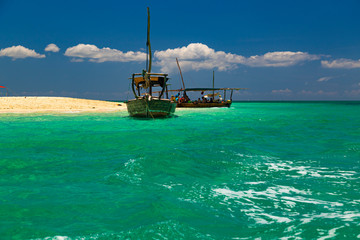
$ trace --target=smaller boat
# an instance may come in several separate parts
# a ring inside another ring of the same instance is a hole
[[[232,99],[233,91],[236,90],[241,90],[244,88],[185,88],[187,89],[179,90],[174,90],[179,92],[178,95],[179,95],[177,103],[177,107],[190,108],[200,108],[223,107],[230,107],[232,103]],[[197,100],[192,101],[187,97],[187,93],[192,91],[197,92],[201,92],[202,97]],[[230,91],[230,97],[227,101],[226,99],[227,91]],[[223,91],[223,95],[224,97],[223,99],[219,92],[213,93],[216,91]],[[207,91],[213,92],[205,95],[202,95]],[[180,99],[181,94],[182,92],[182,96]]]
[[[169,90],[173,92],[178,92],[177,96],[172,96],[173,101],[177,102],[177,107],[182,108],[200,108],[223,107],[230,107],[232,103],[232,99],[233,91],[243,90],[247,88],[214,88],[215,75],[213,70],[213,88],[185,88],[185,84],[183,78],[179,62],[177,58],[176,59],[177,63],[182,82],[182,89],[176,90]],[[187,94],[187,92],[201,92],[201,96],[196,100],[191,101]],[[226,100],[227,91],[230,91],[230,99]],[[219,91],[223,91],[223,99]],[[203,95],[206,91],[210,91],[210,93]]]

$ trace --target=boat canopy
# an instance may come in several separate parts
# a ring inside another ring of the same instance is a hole
[[[208,94],[203,97],[207,98],[215,97],[221,94],[218,92],[213,94]]]
[[[184,92],[189,91],[211,91],[228,90],[245,90],[248,88],[186,88],[184,89],[178,89],[172,90],[168,90],[168,92],[177,92],[186,91]],[[153,92],[156,93],[158,92]]]
[[[211,91],[226,90],[244,90],[248,88],[187,88],[182,91]]]
[[[131,84],[134,95],[136,98],[142,95],[140,91],[143,90],[147,91],[148,94],[152,95],[152,88],[155,87],[160,87],[163,89],[162,90],[158,92],[160,93],[159,98],[161,98],[164,92],[166,93],[166,97],[168,97],[167,90],[167,86],[166,84],[169,79],[168,74],[160,73],[149,73],[144,70],[142,73],[138,73],[132,74],[132,77],[130,78],[132,82]]]
[[[159,86],[163,87],[165,82],[166,82],[166,77],[162,76],[151,76],[150,79],[152,85],[161,85]],[[139,77],[135,77],[134,79],[134,83],[135,83],[137,88],[139,88],[139,85],[141,85],[146,83],[146,81],[145,77],[141,77],[143,76]]]

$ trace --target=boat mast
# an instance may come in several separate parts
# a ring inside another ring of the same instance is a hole
[[[176,57],[176,60],[179,70],[182,82],[183,85],[183,89],[185,89],[185,84],[184,83],[182,74],[178,59]]]
[[[213,72],[213,100],[215,100],[214,89],[214,69]]]
[[[146,60],[147,64],[146,69],[149,74],[151,72],[152,60],[152,56],[150,40],[150,11],[148,6],[147,8],[148,17],[147,34],[147,40],[146,44],[147,48],[147,56]]]

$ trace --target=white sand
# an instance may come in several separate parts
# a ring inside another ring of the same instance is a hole
[[[126,104],[117,102],[113,102],[96,100],[81,99],[64,97],[0,97],[0,113],[21,113],[44,112],[60,112],[64,113],[81,112],[107,112],[122,111],[126,111]]]

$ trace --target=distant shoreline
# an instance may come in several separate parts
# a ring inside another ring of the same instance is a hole
[[[287,103],[285,102],[294,103],[333,103],[340,102],[359,103],[360,105],[360,100],[239,100],[237,101],[233,100],[233,103],[248,103],[252,102],[257,103],[255,102],[260,102],[267,103],[265,102],[272,103]]]
[[[248,102],[277,102],[281,103],[286,102],[359,102],[360,104],[360,100],[234,100],[231,102],[235,103]],[[106,101],[119,102],[124,102],[128,100],[104,100]]]
[[[68,113],[91,112],[120,112],[128,110],[124,101],[113,100],[111,101],[83,99],[79,98],[63,97],[54,97],[36,96],[38,97],[30,96],[20,96],[15,97],[11,96],[0,97],[0,114],[3,113]],[[246,101],[243,100],[239,101],[232,101],[235,103],[323,103],[356,104],[360,104],[360,100],[329,100],[327,101],[321,100],[252,100]]]
[[[121,102],[117,102],[97,100],[82,99],[78,98],[62,97],[31,97],[23,96],[21,97],[0,97],[0,113],[42,113],[47,112],[66,113],[89,112],[107,112],[126,111],[126,105]]]

